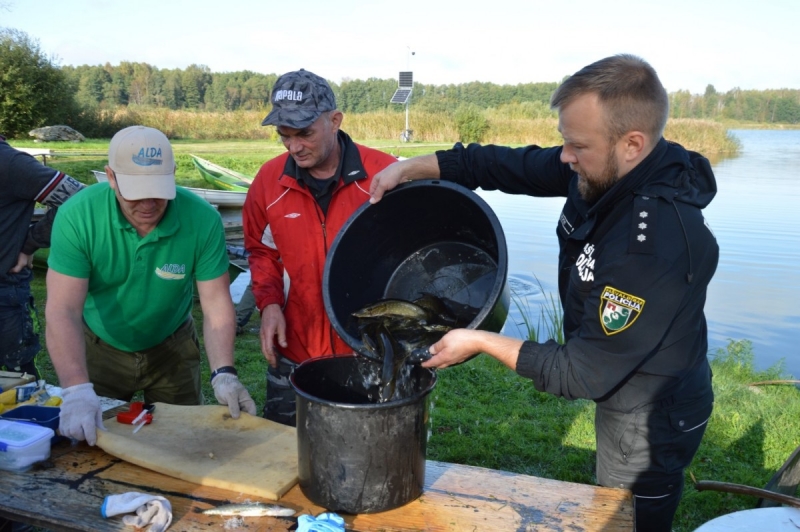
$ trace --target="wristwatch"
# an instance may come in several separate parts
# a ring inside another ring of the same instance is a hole
[[[234,366],[223,366],[212,371],[210,378],[212,381],[217,375],[225,373],[229,373],[234,375],[238,377],[238,373]]]

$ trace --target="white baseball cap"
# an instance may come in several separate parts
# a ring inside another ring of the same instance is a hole
[[[160,199],[174,199],[176,195],[175,178],[175,162],[173,152],[168,139],[160,130],[138,125],[128,127],[117,132],[110,142],[108,159],[110,168],[114,171],[120,194],[127,200],[137,200],[153,198]]]

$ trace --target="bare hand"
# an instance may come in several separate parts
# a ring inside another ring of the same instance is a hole
[[[26,267],[29,269],[31,269],[33,265],[33,255],[28,255],[20,252],[16,265],[8,273],[19,273],[22,269]]]
[[[279,345],[284,348],[287,346],[286,335],[286,325],[285,318],[279,305],[277,304],[270,304],[265,307],[261,314],[261,323],[260,336],[262,352],[270,365],[274,368],[278,367],[277,356],[277,352],[275,349],[275,342],[276,336]]]
[[[466,329],[454,329],[449,332],[430,348],[430,351],[433,356],[427,361],[422,364],[423,367],[440,369],[448,367],[464,361],[477,353],[482,352],[482,341],[483,337],[486,333],[482,331]]]
[[[404,180],[402,170],[403,162],[396,162],[383,169],[374,176],[370,186],[370,203],[374,204],[381,200],[385,192],[394,188]]]

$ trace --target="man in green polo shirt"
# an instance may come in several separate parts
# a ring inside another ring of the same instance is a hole
[[[221,218],[206,201],[175,185],[173,152],[166,135],[155,129],[135,125],[117,132],[109,146],[108,184],[94,184],[68,209],[60,208],[54,223],[47,279],[46,332],[47,346],[63,391],[59,429],[60,434],[95,445],[97,428],[104,428],[98,395],[129,401],[137,391],[143,391],[145,403],[159,402],[187,405],[202,404],[199,344],[191,313],[195,280],[204,317],[203,331],[215,395],[219,403],[228,405],[232,417],[239,418],[240,409],[255,415],[255,403],[238,379],[233,364],[233,344],[235,333],[235,313],[229,291],[228,261]]]

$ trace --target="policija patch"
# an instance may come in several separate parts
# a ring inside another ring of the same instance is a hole
[[[642,310],[645,303],[645,300],[626,293],[609,286],[605,286],[600,301],[599,312],[601,324],[606,335],[612,335],[620,332],[628,328],[635,322]]]

